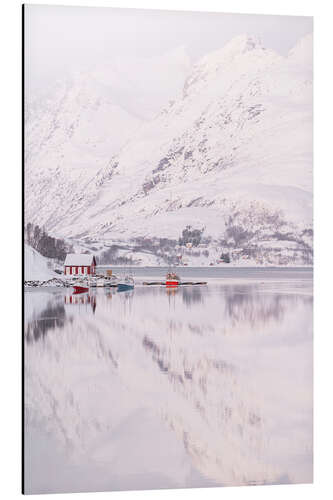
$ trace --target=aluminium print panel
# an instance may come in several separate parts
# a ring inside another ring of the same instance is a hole
[[[24,379],[23,402],[23,489],[26,494],[299,483],[311,483],[313,466],[312,321],[313,305],[312,134],[312,18],[300,17],[30,5],[24,5],[24,306],[23,327]]]

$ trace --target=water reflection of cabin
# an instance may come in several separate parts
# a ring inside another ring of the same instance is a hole
[[[94,256],[89,254],[67,254],[64,264],[64,271],[65,275],[95,275],[96,265],[96,261]]]
[[[82,305],[86,306],[90,305],[92,309],[93,312],[95,312],[96,306],[96,296],[87,294],[78,294],[76,295],[72,294],[70,295],[65,295],[64,300],[65,305]]]

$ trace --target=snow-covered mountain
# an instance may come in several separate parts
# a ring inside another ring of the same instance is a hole
[[[259,260],[264,254],[271,263],[311,262],[312,234],[312,35],[305,36],[285,58],[266,48],[254,37],[243,35],[233,39],[221,49],[205,56],[190,68],[181,92],[154,118],[144,122],[128,109],[108,100],[99,70],[66,88],[61,88],[51,102],[28,117],[26,149],[26,220],[46,226],[54,235],[112,243],[116,241],[128,242],[136,238],[168,238],[176,242],[187,224],[202,229],[207,240],[217,247],[236,249]]]
[[[123,146],[139,125],[141,121],[113,102],[108,95],[108,89],[97,80],[87,78],[86,74],[79,74],[56,84],[51,93],[39,102],[30,104],[27,111],[25,161],[25,175],[27,186],[25,194],[26,198],[25,204],[29,221],[31,209],[43,210],[46,204],[55,208],[60,205],[66,210],[70,210],[68,205],[72,202],[72,194],[84,192],[86,185],[107,162],[110,155],[118,151]],[[39,215],[33,219],[40,221]]]

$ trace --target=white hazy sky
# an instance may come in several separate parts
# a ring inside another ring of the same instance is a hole
[[[99,7],[69,7],[37,5],[25,5],[25,50],[27,78],[31,89],[37,89],[49,84],[52,80],[60,78],[69,71],[83,69],[88,66],[118,58],[149,57],[165,53],[183,45],[193,62],[206,53],[221,47],[234,36],[244,33],[258,35],[266,47],[274,49],[285,55],[299,38],[312,31],[312,17],[277,16],[169,11],[103,8]]]

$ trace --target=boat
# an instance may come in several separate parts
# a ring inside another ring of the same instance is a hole
[[[175,287],[179,285],[180,283],[180,277],[174,272],[168,272],[166,276],[166,286],[171,287]]]
[[[124,279],[119,281],[118,286],[118,292],[121,291],[126,291],[134,289],[134,281],[133,277],[129,276],[126,276]]]
[[[119,279],[114,275],[110,276],[107,276],[105,279],[105,286],[108,287],[117,287],[119,283]]]
[[[75,285],[73,285],[74,290],[74,294],[84,293],[89,291],[89,287],[79,284]]]
[[[97,285],[97,278],[95,277],[90,277],[89,280],[89,286],[92,287],[96,287]]]

